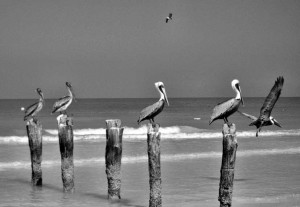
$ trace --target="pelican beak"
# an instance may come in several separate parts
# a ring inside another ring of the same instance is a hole
[[[41,91],[41,96],[44,101],[44,96],[42,92]]]
[[[72,94],[73,98],[74,101],[77,102],[76,97],[74,92],[73,87],[70,87],[70,90]]]
[[[162,87],[162,91],[164,95],[166,101],[169,107],[169,104],[166,92],[164,87]]]
[[[278,123],[275,119],[273,120],[275,125],[281,128],[281,125],[279,123],[279,121]]]
[[[244,103],[243,98],[241,94],[241,89],[239,84],[237,84],[237,88],[240,93],[241,101],[241,102],[244,107]]]

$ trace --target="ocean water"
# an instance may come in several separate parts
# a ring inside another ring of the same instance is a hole
[[[155,99],[80,99],[69,107],[68,113],[74,115],[74,134],[75,190],[73,194],[63,193],[62,186],[57,130],[56,115],[50,115],[51,110],[54,100],[46,100],[46,105],[38,117],[43,125],[43,159],[42,163],[43,177],[43,187],[31,187],[31,173],[29,149],[21,107],[26,107],[36,100],[0,100],[0,206],[111,206],[130,206],[137,207],[148,206],[149,196],[149,183],[146,135],[146,128],[147,120],[138,127],[137,122],[140,110],[158,100]],[[183,98],[179,99],[170,99],[170,105],[156,118],[156,122],[160,124],[161,138],[162,201],[164,206],[218,206],[218,193],[221,161],[223,120],[219,120],[210,125],[208,123],[213,106],[227,98]],[[233,206],[264,206],[300,206],[300,98],[280,98],[271,114],[281,123],[282,128],[271,126],[263,128],[258,138],[255,137],[255,128],[248,126],[251,120],[238,114],[232,115],[228,120],[236,124],[238,145],[233,194]],[[107,201],[107,183],[105,171],[105,119],[121,118],[124,129],[123,142],[121,201]],[[265,98],[245,98],[245,105],[240,110],[257,116]]]

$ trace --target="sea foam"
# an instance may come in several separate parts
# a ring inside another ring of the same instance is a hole
[[[212,152],[189,153],[173,154],[161,154],[161,158],[162,162],[177,162],[183,160],[208,159],[207,158],[211,159],[221,158],[222,154],[221,152],[210,151]],[[242,157],[261,156],[271,155],[286,154],[286,155],[293,154],[300,154],[300,147],[296,148],[274,149],[247,150],[237,151],[237,155],[240,159]],[[73,164],[77,167],[84,166],[93,166],[94,164],[105,165],[105,157],[92,157],[94,158],[82,159],[75,159]],[[27,168],[29,169],[31,165],[29,161],[17,161],[13,162],[0,162],[0,170],[13,169]],[[139,156],[122,156],[122,164],[126,164],[143,163],[148,161],[148,155],[141,155]],[[43,168],[58,166],[61,164],[61,160],[43,160],[42,165]]]
[[[222,134],[221,131],[214,130],[200,129],[192,127],[186,126],[172,126],[170,127],[161,127],[160,129],[162,140],[175,139],[173,140],[188,139],[215,139],[222,138]],[[96,140],[105,141],[106,139],[106,128],[92,129],[88,128],[86,129],[74,129],[74,140],[77,141],[98,141]],[[146,140],[147,127],[144,125],[138,128],[124,127],[123,137],[123,141],[133,141]],[[273,130],[275,131],[265,130],[259,133],[259,137],[272,137],[295,136],[300,136],[300,129],[292,129],[290,130]],[[27,136],[0,136],[0,144],[27,144],[28,140]],[[43,143],[57,142],[58,140],[57,129],[45,129],[43,133]],[[256,130],[250,130],[248,131],[237,131],[237,138],[250,138],[255,137]]]

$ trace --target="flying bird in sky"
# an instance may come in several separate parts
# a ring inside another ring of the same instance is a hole
[[[149,120],[152,125],[154,125],[154,117],[158,115],[163,109],[166,101],[169,107],[169,104],[167,96],[163,82],[156,82],[155,85],[156,88],[160,94],[160,98],[159,101],[158,101],[152,105],[149,106],[143,109],[140,113],[140,114],[138,121],[138,125],[141,121],[145,120]]]
[[[167,24],[169,20],[172,20],[172,13],[168,13],[170,14],[166,17],[166,19],[165,20]]]
[[[262,127],[264,126],[275,125],[279,127],[281,127],[281,126],[274,117],[270,116],[273,108],[279,97],[280,96],[284,81],[284,78],[280,76],[276,80],[274,85],[265,100],[263,105],[260,110],[260,114],[258,118],[254,116],[241,112],[240,113],[245,116],[249,118],[254,121],[248,126],[256,126],[257,130],[256,135],[257,138],[258,136],[258,132],[260,132]]]
[[[233,89],[236,93],[236,97],[228,100],[224,102],[220,103],[214,107],[209,124],[210,124],[216,120],[219,119],[223,119],[225,123],[229,126],[232,124],[228,122],[228,117],[237,111],[241,102],[244,106],[242,95],[241,97],[241,89],[239,83],[240,82],[236,79],[234,79],[231,84],[231,85]]]
[[[32,119],[34,119],[38,112],[41,111],[42,108],[44,104],[44,98],[43,93],[40,88],[37,88],[36,91],[40,97],[39,98],[38,102],[35,103],[27,107],[26,110],[22,106],[21,110],[25,110],[25,112],[24,121],[28,120],[31,116]]]

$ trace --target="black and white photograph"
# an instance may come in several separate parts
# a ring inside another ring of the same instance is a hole
[[[0,0],[0,207],[217,207],[300,207],[300,1],[293,0],[33,0]]]

